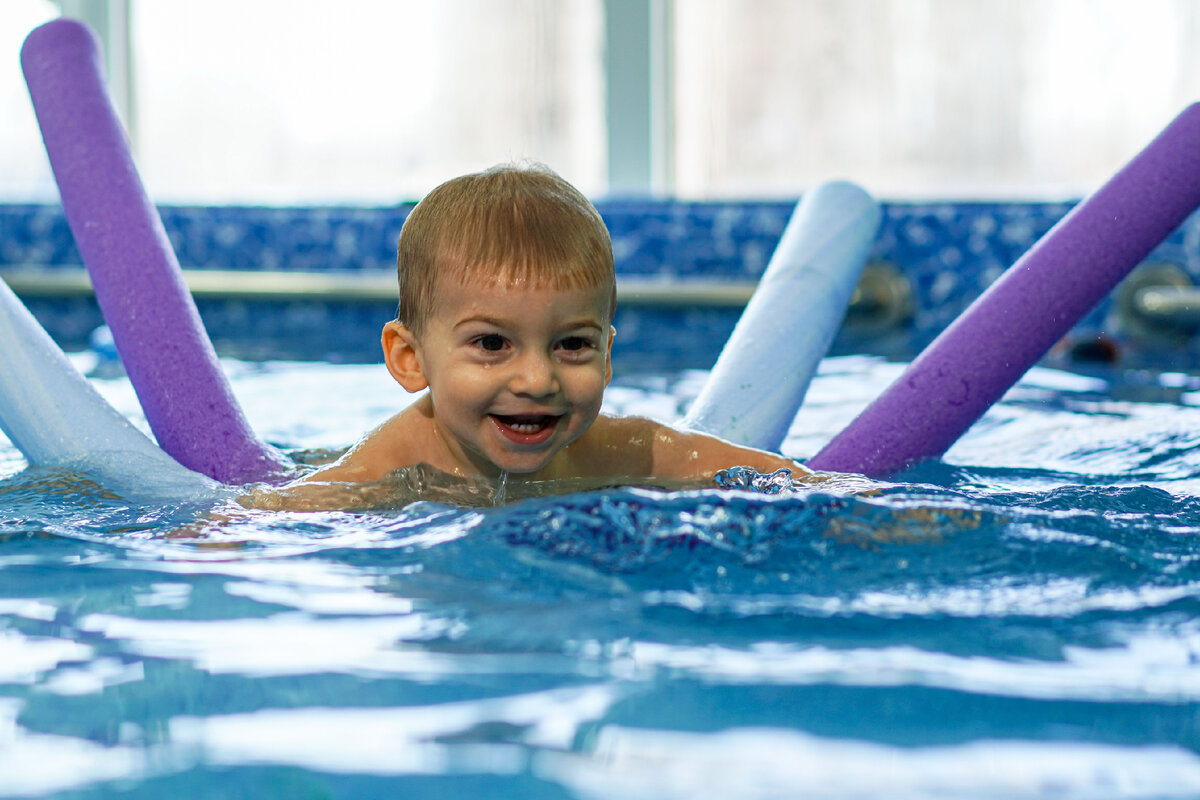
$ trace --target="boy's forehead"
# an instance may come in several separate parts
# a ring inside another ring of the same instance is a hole
[[[486,264],[460,265],[444,264],[435,277],[433,288],[436,293],[448,287],[468,286],[489,289],[551,289],[568,290],[594,288],[603,288],[603,282],[593,280],[581,271],[566,269],[521,267],[505,264]]]
[[[562,310],[569,307],[595,306],[595,313],[607,316],[611,287],[573,284],[561,285],[543,275],[524,275],[508,271],[498,272],[490,271],[458,276],[443,274],[434,283],[430,307],[431,313],[436,316],[480,313],[493,310],[520,308],[522,314],[535,314],[552,308]],[[537,293],[536,297],[526,296],[527,291]]]

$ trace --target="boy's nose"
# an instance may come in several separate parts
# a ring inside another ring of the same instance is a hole
[[[509,383],[510,389],[515,394],[538,397],[542,397],[557,393],[560,387],[557,372],[551,359],[541,354],[529,354],[518,361]]]

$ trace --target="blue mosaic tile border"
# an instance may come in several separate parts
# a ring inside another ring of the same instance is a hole
[[[888,355],[912,355],[943,329],[998,276],[1072,208],[1072,203],[972,203],[889,203],[870,258],[894,263],[911,281],[917,313],[904,330],[891,334]],[[278,271],[393,270],[395,240],[411,205],[387,208],[161,207],[164,224],[181,264],[190,268],[239,268]],[[795,204],[789,200],[697,203],[657,200],[605,201],[597,204],[611,231],[619,276],[741,281],[762,274]],[[262,303],[205,301],[199,305],[213,338],[225,352],[268,356],[376,360],[378,326],[391,317],[393,306],[380,304]],[[736,320],[737,312],[718,309],[626,309],[621,309],[618,356],[651,369],[664,365],[708,366]],[[0,265],[77,266],[80,262],[60,205],[0,205]],[[30,306],[50,331],[68,346],[78,346],[100,317],[89,301],[30,300]],[[1148,260],[1175,264],[1200,284],[1200,217],[1192,216],[1157,249]],[[1078,328],[1081,336],[1105,327],[1112,300],[1106,300]],[[1175,342],[1172,358],[1200,365],[1200,344]],[[834,349],[873,352],[873,341],[842,336]],[[713,347],[697,346],[696,326],[704,326]]]

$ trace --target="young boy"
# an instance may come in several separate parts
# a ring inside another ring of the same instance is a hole
[[[506,473],[506,482],[593,479],[614,483],[710,481],[718,470],[739,464],[765,473],[788,467],[798,479],[820,480],[815,474],[783,456],[739,446],[705,434],[680,431],[644,418],[600,415],[603,392],[612,375],[610,353],[614,333],[615,279],[611,240],[599,213],[579,191],[546,167],[502,166],[442,183],[415,207],[404,224],[398,246],[399,312],[383,329],[382,346],[388,371],[407,392],[428,392],[367,435],[338,460],[281,491],[306,504],[323,505],[313,483],[377,483],[396,470],[421,464],[455,477],[493,482]]]

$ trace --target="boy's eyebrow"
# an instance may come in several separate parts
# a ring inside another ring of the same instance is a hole
[[[606,328],[601,323],[594,318],[590,317],[586,318],[581,318],[577,320],[571,320],[565,323],[562,327],[567,329],[582,328],[594,328],[598,330],[603,330]]]
[[[453,330],[465,325],[475,323],[482,323],[502,328],[514,326],[512,321],[494,317],[483,314],[478,314],[462,319],[455,323]],[[602,331],[606,328],[595,317],[585,317],[566,321],[561,327],[565,329],[592,328]]]

